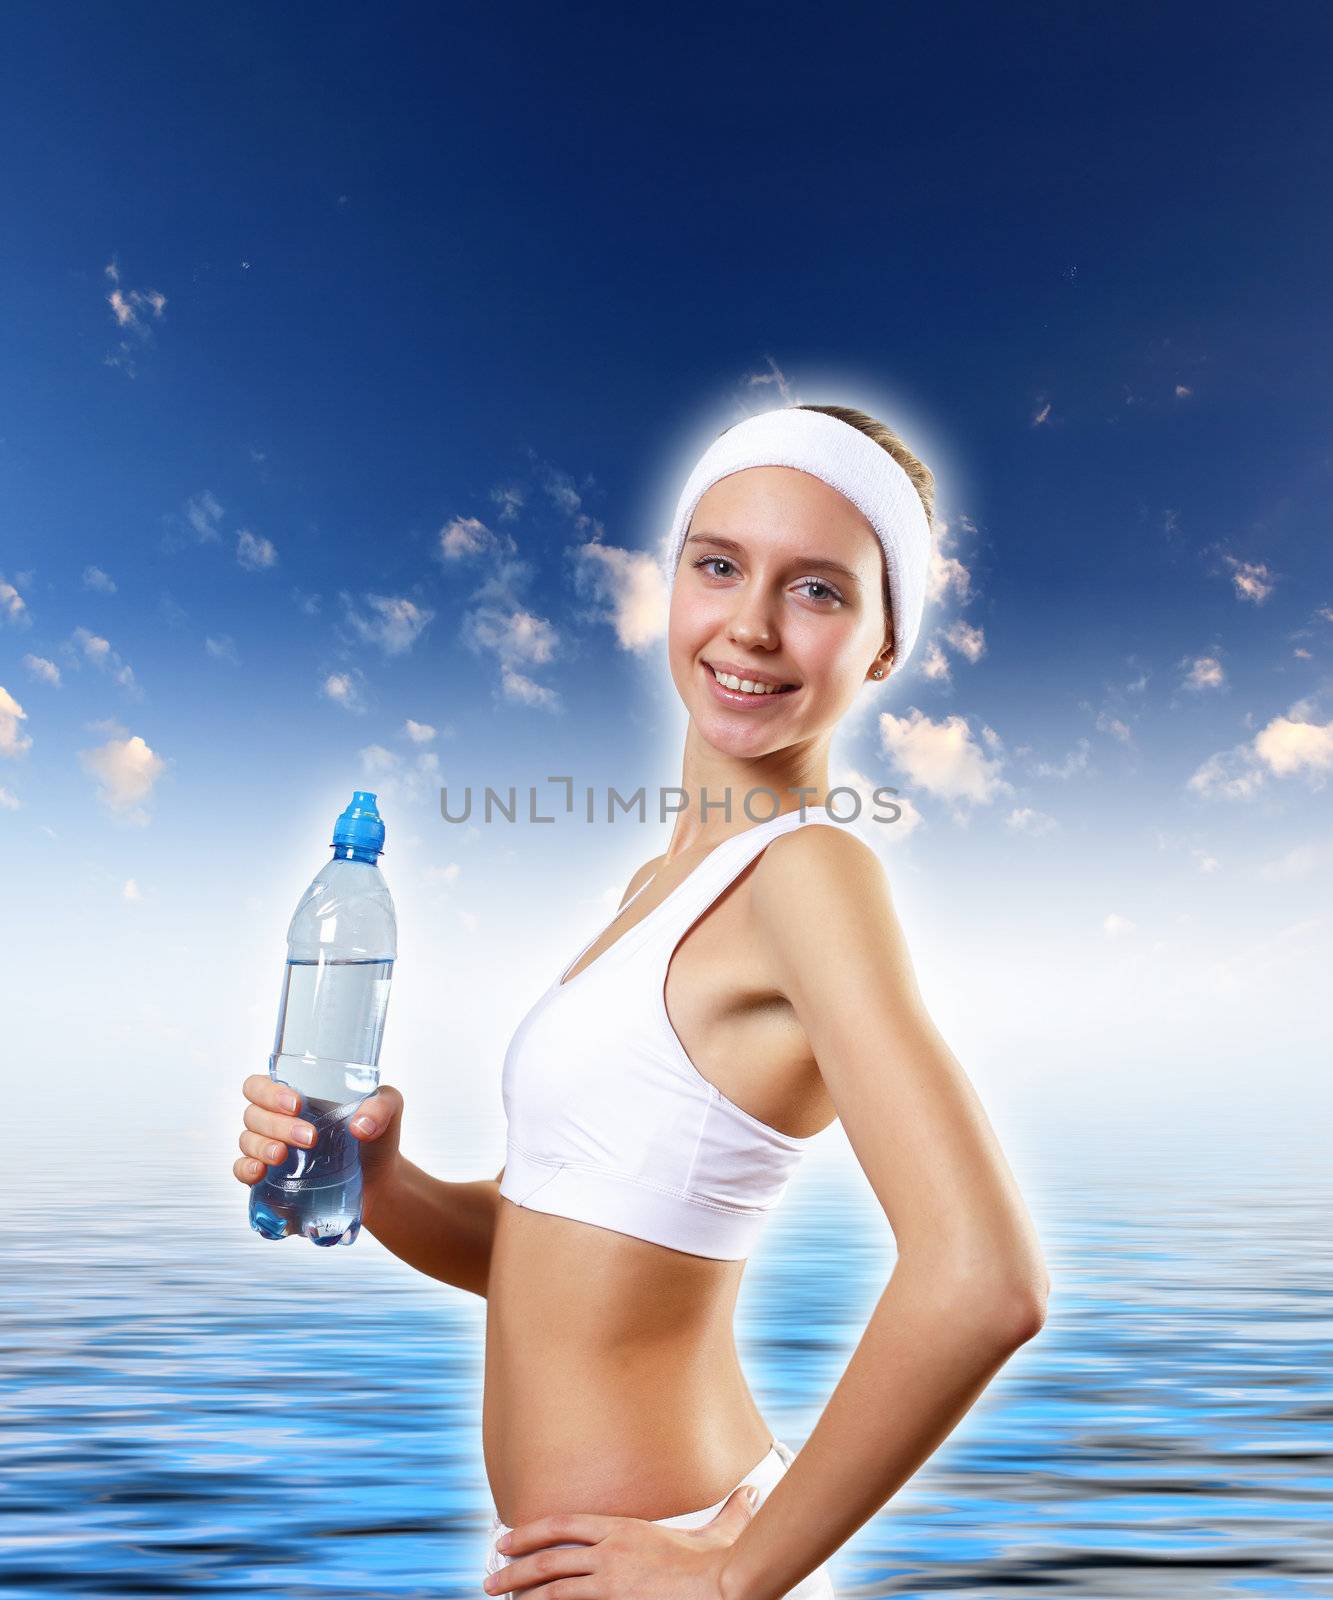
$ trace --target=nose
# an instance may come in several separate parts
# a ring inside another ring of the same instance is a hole
[[[740,644],[772,648],[777,641],[777,632],[772,616],[760,590],[756,587],[747,594],[738,591],[736,601],[728,622],[728,637]]]

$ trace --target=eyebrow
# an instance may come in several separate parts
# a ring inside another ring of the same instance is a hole
[[[836,572],[851,584],[861,587],[861,580],[857,574],[842,563],[827,557],[803,555],[793,558],[793,564],[808,567],[817,567]],[[705,542],[741,555],[745,553],[743,545],[732,539],[704,530],[690,534],[685,541],[686,545]]]

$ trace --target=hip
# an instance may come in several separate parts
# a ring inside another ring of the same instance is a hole
[[[753,1484],[759,1491],[758,1505],[762,1506],[771,1490],[786,1472],[795,1454],[784,1441],[773,1439],[763,1457],[717,1500],[708,1506],[652,1520],[657,1525],[684,1529],[700,1527],[712,1520],[737,1488],[744,1484]],[[836,1600],[828,1565],[824,1562],[786,1594],[783,1600]],[[492,1505],[488,1523],[483,1578],[499,1570],[511,1559],[497,1548],[498,1542],[510,1529]]]

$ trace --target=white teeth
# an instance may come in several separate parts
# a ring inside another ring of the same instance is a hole
[[[782,692],[780,686],[767,685],[755,683],[750,680],[741,679],[713,668],[714,674],[720,684],[730,689],[760,695]]]

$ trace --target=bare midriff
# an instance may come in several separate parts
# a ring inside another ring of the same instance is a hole
[[[502,1197],[495,1232],[487,1300],[482,1448],[495,1509],[509,1527],[552,1512],[577,1510],[654,1519],[708,1506],[730,1491],[768,1449],[772,1438],[743,1375],[734,1341],[733,1312],[745,1263],[690,1255],[601,1227],[516,1206]]]

